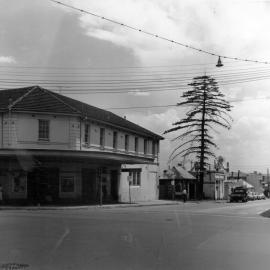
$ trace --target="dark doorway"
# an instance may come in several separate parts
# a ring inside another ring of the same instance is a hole
[[[189,186],[189,199],[193,200],[196,199],[196,187],[194,183],[190,183]]]
[[[172,189],[171,181],[170,179],[168,180],[163,179],[159,181],[159,199],[164,200],[171,199],[173,198]]]
[[[57,203],[59,199],[59,168],[35,168],[32,172],[28,172],[27,181],[27,186],[28,202],[35,204],[44,204]]]
[[[95,169],[82,169],[82,201],[85,203],[96,203],[98,202],[98,198],[97,179],[97,174]]]
[[[113,201],[118,202],[118,191],[119,187],[118,174],[118,170],[112,170],[110,174],[111,188],[111,197]]]

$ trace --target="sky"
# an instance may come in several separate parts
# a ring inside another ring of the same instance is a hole
[[[248,172],[257,171],[265,173],[270,166],[270,125],[269,64],[259,64],[227,59],[222,59],[224,65],[221,69],[216,67],[217,57],[206,54],[144,34],[90,15],[59,5],[48,0],[39,1],[33,0],[0,0],[0,78],[0,88],[15,87],[37,84],[101,108],[107,109],[161,135],[179,119],[183,118],[187,109],[175,106],[154,107],[152,106],[174,105],[181,100],[181,95],[193,77],[205,74],[215,76],[220,84],[220,89],[233,106],[231,115],[234,120],[230,130],[221,129],[214,133],[215,140],[219,148],[215,150],[216,155],[222,155],[230,165],[230,169]],[[220,55],[262,61],[270,61],[270,35],[268,34],[270,25],[270,1],[234,0],[165,0],[63,0],[64,3],[169,39]],[[165,134],[161,146],[160,160],[162,169],[167,166],[168,156],[177,144],[171,140],[178,134]],[[103,89],[109,87],[115,89],[128,87],[120,93],[92,93],[77,90],[88,86],[93,89]],[[66,85],[72,80],[74,84],[71,92]],[[164,83],[159,84],[158,80],[167,80],[167,89]],[[179,86],[167,78],[178,80]],[[180,156],[174,163],[183,162]],[[188,168],[190,160],[186,158],[185,163]],[[85,81],[85,86],[77,81]],[[126,84],[119,80],[128,80]]]

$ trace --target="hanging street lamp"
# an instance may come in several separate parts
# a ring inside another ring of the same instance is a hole
[[[220,57],[219,55],[218,61],[216,65],[216,67],[222,67],[223,65]]]

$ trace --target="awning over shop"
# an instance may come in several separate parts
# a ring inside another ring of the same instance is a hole
[[[57,161],[58,159],[63,160],[67,159],[68,160],[72,159],[73,161],[77,160],[81,160],[89,162],[107,163],[112,164],[110,163],[119,164],[150,164],[154,162],[154,159],[150,156],[144,156],[146,155],[139,156],[131,155],[120,153],[100,151],[80,151],[58,150],[44,150],[34,149],[24,150],[16,149],[18,150],[8,149],[0,149],[0,158],[4,158],[9,157],[19,159],[28,158],[26,159],[32,158],[37,162],[40,160],[44,160],[49,159],[47,160],[53,161],[53,160]]]

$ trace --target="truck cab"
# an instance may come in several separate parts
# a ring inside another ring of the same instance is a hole
[[[236,189],[235,187],[230,195],[230,202],[239,202],[239,201],[243,202],[247,202],[248,200],[248,193],[246,188],[242,187],[236,187]]]

